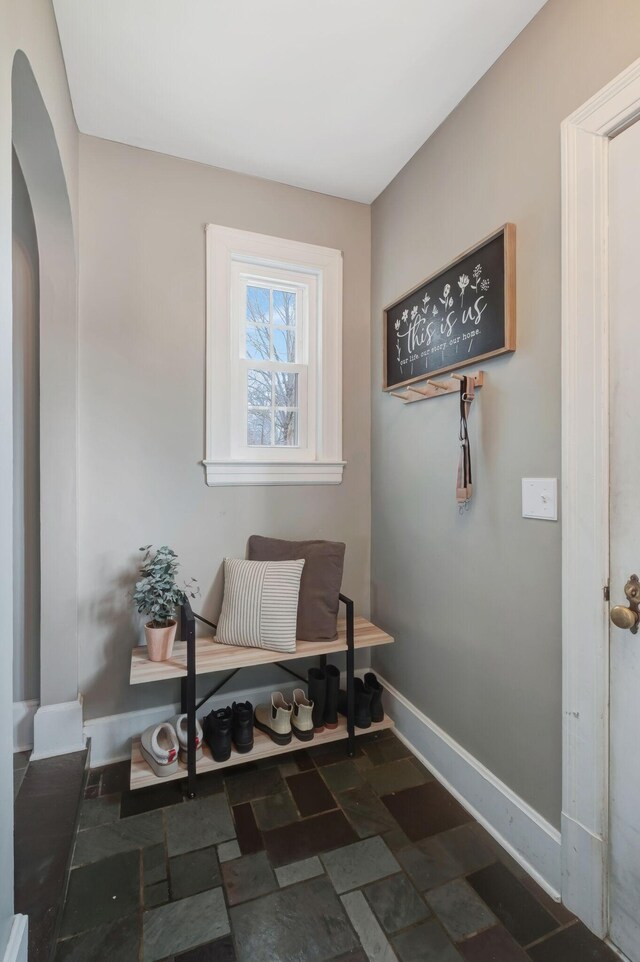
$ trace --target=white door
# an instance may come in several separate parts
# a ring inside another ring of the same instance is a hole
[[[611,404],[610,421],[611,460],[610,489],[610,590],[612,606],[629,604],[623,589],[631,574],[640,576],[640,121],[610,141],[610,312],[611,334],[610,391]],[[640,962],[640,633],[610,624],[610,940],[633,962]],[[625,612],[612,612],[619,623]]]

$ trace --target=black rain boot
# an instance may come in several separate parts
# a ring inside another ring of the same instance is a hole
[[[338,726],[338,698],[340,679],[340,670],[335,666],[327,665],[325,670],[326,674],[326,701],[324,711],[324,724],[327,729],[336,729]]]
[[[320,732],[324,731],[324,720],[327,690],[327,678],[325,668],[310,668],[308,671],[308,699],[314,703],[312,716],[314,728],[314,732]]]
[[[365,686],[372,692],[371,707],[371,720],[375,723],[384,721],[384,711],[382,701],[383,686],[379,682],[376,676],[373,672],[365,673],[364,680]]]
[[[355,705],[354,712],[354,721],[355,727],[362,729],[368,729],[371,725],[371,706],[372,694],[371,690],[366,687],[361,678],[357,677],[354,680],[354,701]],[[347,716],[347,692],[340,689],[338,699],[338,711],[343,715]]]
[[[253,725],[253,706],[249,701],[238,703],[234,702],[232,708],[232,739],[238,753],[246,753],[252,750],[254,744]]]
[[[220,762],[228,760],[231,753],[232,731],[232,711],[231,706],[211,712],[204,720],[204,737],[215,761]]]

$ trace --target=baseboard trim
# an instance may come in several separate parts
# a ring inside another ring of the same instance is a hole
[[[37,709],[34,718],[34,748],[31,760],[33,761],[83,750],[86,746],[83,734],[82,698],[80,695],[76,700],[68,702],[42,706]]]
[[[561,879],[561,833],[476,759],[449,736],[384,679],[378,676],[385,689],[385,709],[394,720],[398,737],[494,838],[553,899],[560,901]]]
[[[11,930],[3,958],[3,962],[28,962],[28,916],[19,914],[14,916]]]
[[[31,750],[34,744],[34,718],[39,705],[38,700],[28,700],[13,703],[13,753]]]
[[[600,938],[604,938],[608,930],[608,917],[607,894],[602,882],[607,876],[608,847],[605,839],[592,833],[582,824],[563,812],[562,817],[563,856],[562,861],[562,890],[564,903],[575,914]]]

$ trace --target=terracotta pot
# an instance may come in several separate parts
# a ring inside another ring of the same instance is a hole
[[[151,623],[145,624],[145,633],[149,660],[156,662],[168,660],[171,657],[176,633],[177,622],[172,619],[166,627],[152,627]]]

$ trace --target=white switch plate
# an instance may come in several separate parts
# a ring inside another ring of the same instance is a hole
[[[522,478],[522,517],[554,521],[557,521],[557,478]]]

